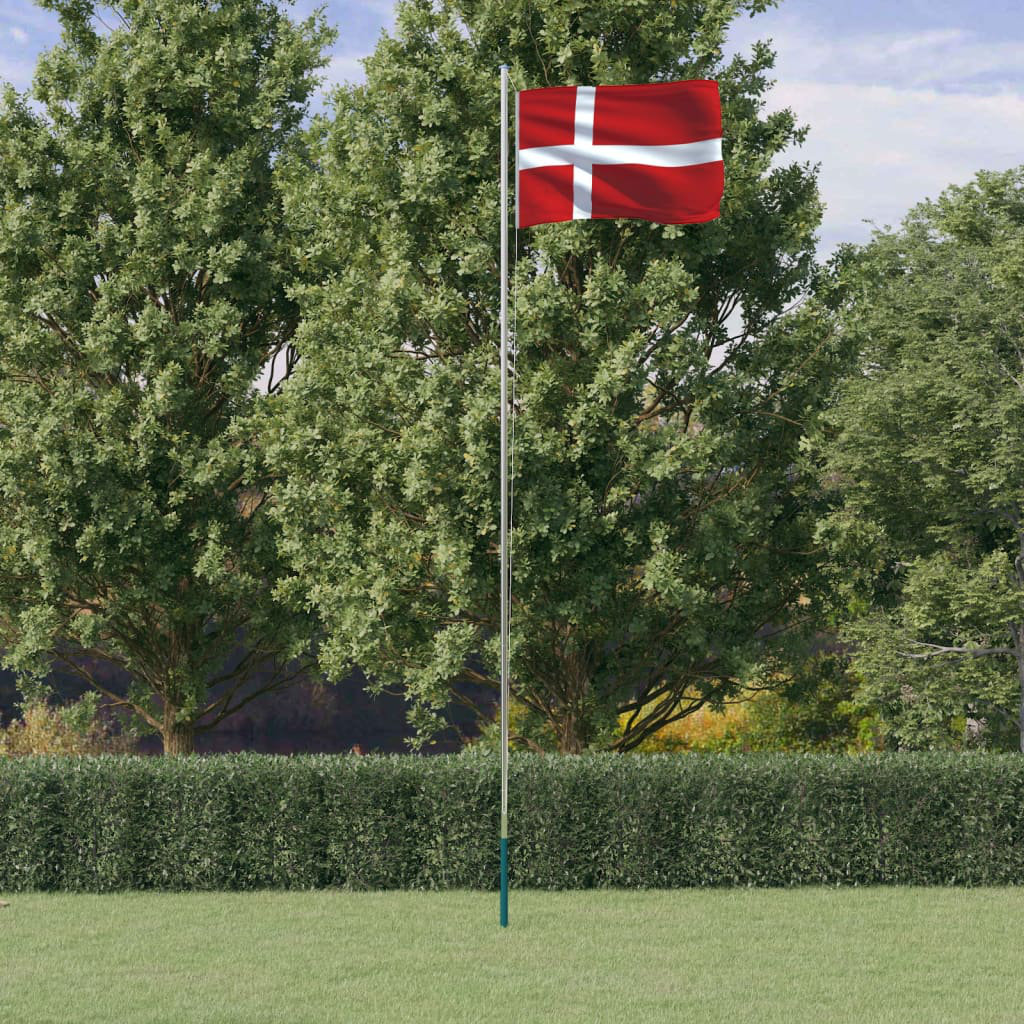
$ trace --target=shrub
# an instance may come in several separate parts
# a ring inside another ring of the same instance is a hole
[[[715,752],[730,751],[742,748],[742,737],[748,725],[752,698],[731,703],[718,710],[705,705],[689,716],[665,726],[647,739],[636,748],[637,753],[673,752]]]
[[[884,748],[882,725],[875,714],[855,703],[856,681],[847,672],[844,659],[834,654],[823,654],[812,659],[798,677],[779,689],[748,692],[746,697],[718,708],[706,705],[693,714],[661,729],[637,748],[638,752],[735,752],[767,751],[861,753]]]
[[[0,726],[0,758],[46,754],[83,755],[126,752],[132,748],[136,738],[134,733],[118,729],[109,718],[103,717],[99,709],[97,694],[88,694],[79,701],[56,707],[41,699],[27,701],[21,708],[22,717],[4,727]]]
[[[1004,885],[1024,883],[1024,758],[998,754],[738,755],[540,755],[515,753],[510,766],[510,873],[515,886],[558,889],[598,887],[650,888],[727,885],[892,884]],[[206,757],[27,757],[0,761],[0,890],[343,888],[488,889],[498,885],[499,765],[493,754],[475,752],[435,757],[229,755]]]

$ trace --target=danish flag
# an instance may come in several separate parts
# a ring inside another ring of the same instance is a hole
[[[518,227],[577,219],[634,218],[669,224],[705,222],[719,217],[724,175],[720,100],[717,81],[695,80],[640,85],[543,88],[517,93],[517,157],[516,222]]]

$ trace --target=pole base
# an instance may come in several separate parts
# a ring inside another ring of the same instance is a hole
[[[503,928],[508,926],[508,838],[503,836],[500,840],[500,855],[501,859],[500,878],[500,924]]]

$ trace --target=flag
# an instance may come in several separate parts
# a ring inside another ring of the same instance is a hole
[[[694,80],[640,85],[544,88],[522,91],[516,95],[517,153],[516,225],[520,227],[577,219],[632,218],[665,223],[697,223],[717,218],[723,190],[724,168],[721,149],[721,113],[718,84],[711,80]]]

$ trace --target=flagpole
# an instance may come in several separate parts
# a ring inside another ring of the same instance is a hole
[[[500,66],[501,101],[500,110],[501,132],[500,157],[501,224],[500,229],[500,528],[500,640],[501,714],[501,800],[500,823],[500,926],[508,926],[508,829],[507,825],[509,724],[508,717],[509,687],[508,673],[509,619],[508,500],[507,447],[507,375],[508,325],[507,321],[508,227],[508,65]]]

